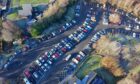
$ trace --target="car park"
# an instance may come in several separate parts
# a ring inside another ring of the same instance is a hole
[[[38,80],[42,75],[43,74],[49,70],[52,65],[53,67],[53,65],[59,58],[72,49],[77,45],[75,44],[77,44],[86,38],[93,28],[92,29],[91,22],[92,24],[91,18],[91,14],[89,14],[88,13],[87,18],[85,22],[85,25],[82,26],[78,28],[75,32],[71,34],[67,37],[62,40],[60,41],[62,42],[57,43],[54,48],[53,47],[50,51],[46,52],[35,61],[35,62],[39,67],[37,68],[39,69],[34,71],[30,74],[35,78],[33,79]],[[82,51],[80,52],[75,56],[77,57],[72,58],[72,60],[69,64],[71,67],[76,68],[77,64],[85,57],[85,55]],[[72,20],[71,23],[67,23],[64,25],[63,25],[62,29],[67,30],[72,26],[73,26],[73,22],[75,25],[76,21],[74,20]],[[64,59],[65,61],[69,61],[70,60],[72,55],[70,55],[65,58]],[[54,32],[52,32],[52,36],[55,36],[58,35]],[[79,17],[81,15],[77,13]],[[96,22],[97,21],[93,22],[96,23]]]

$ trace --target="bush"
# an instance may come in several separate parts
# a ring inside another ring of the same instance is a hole
[[[39,22],[33,25],[32,26],[32,27],[30,31],[30,32],[33,37],[35,37],[41,34],[41,31],[42,33],[45,28],[46,27],[48,26],[44,23],[42,22],[44,21],[40,22]]]

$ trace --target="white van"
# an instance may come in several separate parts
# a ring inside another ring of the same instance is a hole
[[[64,58],[64,61],[69,61],[69,59],[70,59],[72,55],[71,54],[67,56]]]

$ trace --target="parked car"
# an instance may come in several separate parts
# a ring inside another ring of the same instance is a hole
[[[70,59],[72,55],[70,54],[68,55],[64,58],[64,61],[69,61],[69,59]]]
[[[40,61],[38,59],[34,62],[38,65],[41,66],[42,65]]]
[[[30,83],[28,79],[25,77],[23,79],[26,84],[33,84],[31,83]]]
[[[75,63],[71,62],[70,63],[69,65],[73,67],[74,68],[76,68],[77,65]]]
[[[72,61],[73,62],[76,64],[80,63],[79,62],[77,59],[73,58]]]
[[[136,33],[133,33],[132,37],[133,35],[134,39],[136,37]]]

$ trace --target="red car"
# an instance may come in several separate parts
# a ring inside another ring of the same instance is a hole
[[[24,75],[28,78],[31,76],[29,70],[27,68],[24,72]]]
[[[65,52],[67,51],[66,48],[62,48],[62,51]]]
[[[58,53],[55,53],[52,57],[56,59],[60,56],[59,55]]]

